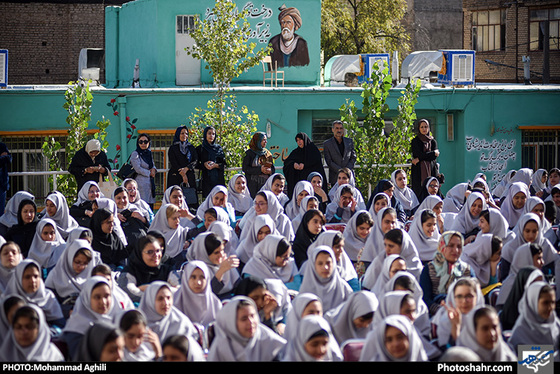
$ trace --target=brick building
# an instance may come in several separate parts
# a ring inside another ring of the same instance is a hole
[[[6,1],[0,0],[0,12],[3,16],[0,25],[0,49],[9,49],[9,72],[8,83],[12,85],[43,84],[65,84],[78,78],[78,65],[80,50],[84,48],[104,48],[105,41],[104,12],[105,6],[124,4],[125,0],[64,0],[36,1],[28,0]],[[103,83],[103,75],[99,78]]]
[[[560,83],[560,43],[558,38],[560,29],[560,0],[463,0],[463,48],[476,50],[476,81],[514,82],[524,83],[524,59],[529,58],[530,62],[531,82],[539,83],[543,82]],[[548,25],[548,32],[549,38],[546,38],[546,25]]]

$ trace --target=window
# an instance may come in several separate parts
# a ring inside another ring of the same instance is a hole
[[[476,51],[496,51],[505,50],[505,10],[490,10],[486,11],[472,12],[472,48]]]
[[[522,130],[522,167],[527,167],[536,170],[540,168],[549,170],[560,165],[559,149],[560,147],[560,126],[552,126],[532,127],[528,126],[519,128]]]
[[[545,39],[545,34],[546,26],[548,23],[549,31],[548,30],[549,37],[549,50],[560,50],[560,8],[554,8],[552,9],[536,9],[530,10],[529,27],[529,39],[530,50],[543,50]]]

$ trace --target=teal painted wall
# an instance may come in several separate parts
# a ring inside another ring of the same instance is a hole
[[[490,88],[457,89],[449,88],[422,89],[416,109],[419,118],[429,118],[441,151],[441,170],[446,176],[444,192],[454,184],[466,180],[472,180],[475,174],[481,171],[485,172],[491,184],[496,183],[508,170],[521,168],[521,132],[519,126],[559,125],[557,105],[560,100],[560,88],[534,89],[518,87],[514,89]],[[240,106],[246,105],[260,116],[259,130],[265,131],[267,121],[274,122],[268,147],[277,152],[276,166],[282,166],[282,155],[286,156],[296,145],[294,139],[296,133],[300,131],[311,133],[312,120],[330,118],[338,114],[338,109],[347,99],[354,100],[361,109],[361,88],[302,88],[264,89],[260,87],[233,88]],[[109,156],[114,158],[116,143],[122,146],[125,156],[132,151],[133,145],[126,147],[125,115],[138,119],[136,123],[138,131],[146,129],[173,129],[182,124],[188,124],[188,118],[197,106],[204,106],[216,91],[209,89],[112,89],[96,88],[92,108],[93,117],[89,127],[95,128],[95,122],[103,117],[110,119],[112,123],[108,130],[110,143]],[[63,89],[21,90],[0,90],[0,131],[14,131],[60,129],[67,129]],[[394,115],[401,90],[393,89],[387,103],[391,109],[390,117]],[[447,114],[454,114],[454,140],[447,141]],[[114,116],[112,107],[106,105],[113,98],[118,99],[120,116]],[[494,133],[490,132],[493,121]]]
[[[120,7],[106,7],[106,86],[111,88],[120,87],[131,87],[136,59],[140,59],[140,82],[142,87],[175,87],[175,32],[177,15],[197,15],[204,20],[214,5],[214,1],[154,0],[137,0],[124,4]],[[268,0],[263,2],[245,1],[237,1],[238,8],[248,8],[252,13],[247,19],[255,36],[248,41],[257,43],[256,50],[267,46],[270,38],[280,32],[278,17],[279,12],[278,8],[284,4],[297,7],[302,16],[302,27],[295,32],[300,35],[307,41],[310,59],[310,64],[306,66],[285,68],[285,83],[299,85],[317,85],[320,81],[320,34],[321,0],[299,0],[286,3],[284,0]],[[233,84],[258,83],[262,84],[262,67],[257,65],[233,81]],[[213,82],[210,72],[202,62],[201,71],[202,85],[211,86]]]

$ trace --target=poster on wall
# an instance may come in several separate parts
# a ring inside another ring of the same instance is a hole
[[[2,49],[0,49],[0,88],[5,88],[7,87],[8,79],[8,50]]]

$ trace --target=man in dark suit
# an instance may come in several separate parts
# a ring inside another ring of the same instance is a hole
[[[324,159],[329,168],[329,182],[331,186],[335,184],[337,180],[337,176],[339,169],[346,167],[353,171],[356,160],[356,154],[353,140],[344,136],[344,126],[341,120],[337,120],[333,122],[332,127],[333,137],[326,140],[323,144]]]

